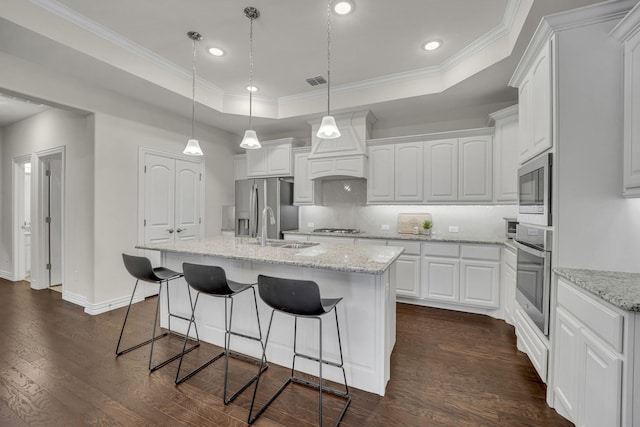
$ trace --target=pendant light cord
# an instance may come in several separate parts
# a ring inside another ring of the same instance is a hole
[[[250,43],[249,66],[249,92],[250,96],[249,113],[249,129],[252,129],[252,96],[254,87],[253,86],[253,68],[254,64],[253,55],[253,23],[254,19],[252,16],[250,19]]]
[[[197,38],[193,38],[193,54],[192,77],[192,116],[191,131],[191,135],[192,139],[195,139],[195,95],[196,73],[196,44]]]
[[[331,81],[330,77],[331,61],[331,8],[331,0],[328,0],[327,3],[327,116],[330,116],[330,91]]]

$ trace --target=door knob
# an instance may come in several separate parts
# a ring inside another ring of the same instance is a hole
[[[168,231],[171,235],[174,231],[174,230],[173,228],[170,228],[165,230]]]
[[[176,232],[179,233],[186,230],[186,228],[177,228]]]

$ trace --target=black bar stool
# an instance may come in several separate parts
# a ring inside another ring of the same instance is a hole
[[[136,279],[136,281],[126,313],[120,334],[116,349],[116,357],[117,357],[151,343],[148,368],[152,372],[181,357],[184,353],[192,350],[199,346],[199,339],[197,329],[196,330],[196,339],[189,339],[195,343],[187,350],[177,354],[162,362],[152,366],[154,345],[157,340],[170,334],[182,337],[183,335],[171,330],[171,318],[174,317],[187,321],[191,320],[189,318],[171,313],[170,306],[169,281],[183,277],[183,274],[164,267],[157,267],[153,268],[149,258],[122,254],[125,267],[130,274]],[[120,350],[120,346],[132,303],[139,281],[143,281],[151,283],[157,283],[159,286],[159,290],[153,326],[152,338],[123,350]],[[156,331],[158,319],[162,288],[162,283],[166,284],[167,294],[168,330],[160,335],[156,336]],[[188,286],[190,304],[192,307],[191,294]],[[188,338],[188,331],[185,337]]]
[[[181,367],[185,350],[179,362],[175,383],[180,384],[225,355],[224,400],[225,405],[232,401],[260,376],[258,375],[268,368],[264,353],[260,323],[258,312],[256,293],[253,284],[242,284],[227,279],[223,268],[216,266],[183,263],[183,270],[185,279],[190,286],[198,292],[192,310],[192,314],[187,332],[187,337],[192,323],[195,327],[195,311],[200,295],[203,294],[224,299],[225,309],[225,349],[189,373],[180,377]],[[233,305],[233,297],[249,289],[253,290],[253,297],[258,328],[258,336],[252,336],[232,331]],[[236,358],[258,364],[260,365],[260,371],[250,379],[228,399],[227,396],[227,385],[230,355]],[[230,343],[232,335],[259,342],[262,347],[262,360],[230,350]],[[183,349],[186,349],[187,342],[186,337]]]
[[[252,415],[259,382],[259,377],[256,382],[248,419],[250,425],[258,418],[286,387],[293,382],[319,389],[319,425],[322,426],[322,397],[323,391],[346,398],[345,404],[336,422],[336,426],[340,424],[351,401],[345,373],[336,306],[343,298],[329,299],[321,298],[318,285],[312,281],[279,278],[259,275],[258,280],[259,293],[263,301],[272,308],[272,312],[264,346],[265,355],[274,314],[277,311],[294,317],[294,349],[292,367],[290,376],[258,411],[254,417]],[[297,352],[296,346],[297,336],[297,323],[298,317],[314,319],[318,320],[319,328],[319,353],[318,357]],[[340,364],[322,359],[322,316],[334,310],[340,356]],[[295,360],[297,356],[310,360],[319,362],[319,383],[314,383],[295,376]],[[322,370],[324,364],[342,369],[345,388],[344,392],[323,385]]]

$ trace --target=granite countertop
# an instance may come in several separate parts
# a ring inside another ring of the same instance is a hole
[[[380,233],[360,232],[362,233],[333,233],[293,230],[282,232],[285,234],[293,234],[310,236],[343,237],[370,239],[403,240],[425,242],[466,243],[493,244],[503,245],[508,238],[487,238],[461,235],[456,237],[446,236],[439,236],[435,237],[418,234]]]
[[[555,268],[553,271],[559,276],[567,280],[577,286],[594,294],[603,300],[608,302],[623,310],[640,312],[640,273],[634,273],[580,269],[560,268]]]
[[[161,243],[141,245],[135,248],[182,254],[212,256],[230,259],[234,259],[330,270],[372,274],[381,274],[388,269],[395,260],[404,252],[404,248],[381,246],[363,246],[343,244],[319,244],[305,248],[286,248],[274,246],[261,247],[256,238],[242,238],[218,236],[200,240],[179,241],[174,243]],[[273,241],[269,240],[275,244],[290,244],[296,242],[279,240]]]

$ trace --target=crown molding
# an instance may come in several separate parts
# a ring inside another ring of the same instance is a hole
[[[611,30],[610,35],[619,41],[623,42],[627,40],[634,35],[640,31],[640,1],[632,10],[628,12],[626,16]]]

